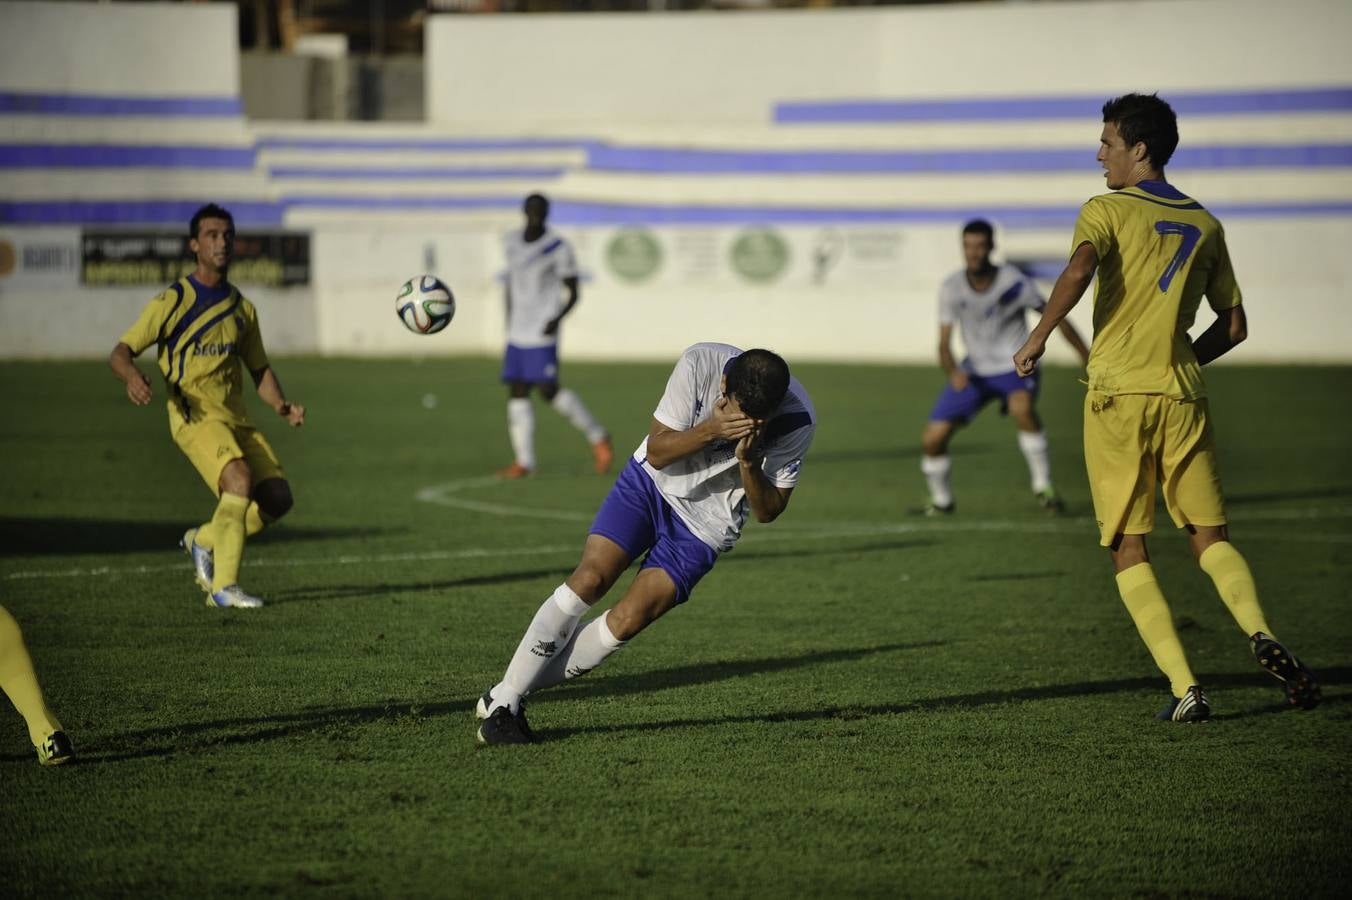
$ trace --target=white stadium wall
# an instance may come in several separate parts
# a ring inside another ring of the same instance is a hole
[[[1352,360],[1352,58],[1337,44],[1352,31],[1352,4],[1334,0],[1269,4],[1250,0],[1108,0],[1094,3],[982,4],[900,9],[625,15],[428,17],[425,124],[248,122],[241,112],[234,7],[196,4],[0,3],[0,358],[102,356],[156,288],[81,285],[81,236],[88,228],[181,231],[192,208],[213,199],[235,210],[240,229],[309,233],[310,281],[298,288],[240,285],[259,307],[270,352],[346,355],[498,354],[503,338],[500,233],[520,224],[519,198],[540,189],[554,200],[554,225],[577,245],[584,299],[563,330],[566,359],[671,359],[685,343],[712,338],[774,346],[792,359],[932,362],[938,283],[960,264],[958,228],[976,214],[996,223],[999,254],[1048,275],[1066,255],[1075,208],[1104,187],[1095,161],[1099,99],[1131,89],[1157,90],[1180,103],[1182,143],[1169,177],[1221,215],[1245,294],[1253,337],[1225,362]],[[393,297],[402,281],[430,270],[457,293],[456,321],[437,336],[409,335],[394,318]],[[1049,358],[1069,362],[1071,353],[1057,338]],[[1072,317],[1089,333],[1088,301]]]

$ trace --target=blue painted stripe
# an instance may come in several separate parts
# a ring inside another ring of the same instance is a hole
[[[11,168],[216,168],[253,169],[257,156],[253,147],[69,144],[0,144],[0,169]]]
[[[134,201],[126,200],[83,201],[0,201],[0,223],[11,225],[96,224],[169,224],[179,228],[184,228],[203,201],[195,200]],[[238,228],[282,224],[285,208],[279,203],[268,201],[232,201],[223,198],[216,201],[231,211]]]
[[[521,203],[521,197],[515,194],[490,196],[440,196],[419,194],[407,196],[326,195],[320,196],[296,195],[283,196],[280,201],[288,208],[320,207],[324,208],[438,210],[501,209],[517,209]]]
[[[558,199],[551,204],[551,223],[578,226],[702,226],[763,224],[767,225],[958,224],[979,217],[991,219],[1008,228],[1069,228],[1074,222],[1080,206],[845,207],[688,205],[676,206],[613,204]],[[200,200],[140,202],[99,201],[85,202],[0,202],[0,222],[9,225],[89,224],[111,223],[184,225],[200,205]],[[494,197],[289,197],[278,203],[223,201],[240,226],[281,225],[285,211],[319,208],[344,208],[356,211],[423,210],[451,212],[480,209],[519,209],[519,196]],[[1208,207],[1219,217],[1294,218],[1318,216],[1352,216],[1352,199],[1335,201],[1234,204]]]
[[[179,373],[174,382],[176,386],[180,386],[185,373],[186,363],[186,354],[203,335],[220,322],[234,314],[239,305],[239,295],[232,291],[228,307],[213,317],[183,342],[182,347],[179,351]]]
[[[991,150],[862,151],[812,150],[718,150],[597,146],[590,147],[586,165],[593,170],[666,174],[881,174],[1035,172],[1086,171],[1093,167],[1093,148],[1047,148]],[[0,144],[0,168],[215,168],[252,169],[256,163],[256,150],[246,147],[68,144]],[[1170,163],[1170,169],[1297,168],[1352,168],[1352,143],[1325,144],[1204,146],[1179,148]],[[483,167],[357,166],[351,167],[279,166],[268,169],[274,177],[353,179],[558,179],[569,170],[564,166]]]
[[[391,179],[424,179],[428,180],[475,179],[556,179],[562,177],[568,170],[562,167],[398,167],[350,167],[278,166],[268,168],[270,176],[278,178],[366,179],[384,180]]]
[[[456,152],[531,150],[585,150],[596,142],[580,139],[483,138],[477,139],[407,138],[347,138],[341,137],[303,138],[274,136],[260,138],[256,145],[261,149],[288,149],[326,151],[401,151]]]
[[[588,152],[587,166],[593,170],[677,174],[828,174],[1034,172],[1092,171],[1096,144],[1080,148],[1036,148],[1026,149],[890,151],[717,150],[595,146]],[[1180,147],[1170,162],[1170,169],[1299,168],[1352,167],[1352,144],[1305,144]]]
[[[1111,97],[1106,94],[893,100],[877,99],[787,101],[774,104],[775,123],[881,123],[949,121],[991,121],[1061,119],[1100,120],[1102,104]],[[1352,111],[1352,87],[1332,87],[1278,90],[1165,92],[1163,96],[1180,116]]]
[[[10,92],[0,92],[0,114],[76,116],[217,117],[238,117],[244,115],[241,100],[238,96],[178,97],[142,97]]]

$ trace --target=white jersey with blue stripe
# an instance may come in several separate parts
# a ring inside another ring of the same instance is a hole
[[[537,240],[527,242],[522,231],[514,231],[504,238],[510,308],[507,329],[507,339],[510,344],[525,348],[551,346],[557,342],[557,334],[548,335],[543,332],[550,321],[558,315],[563,305],[562,283],[565,278],[576,277],[578,272],[575,254],[569,242],[551,229],[547,228]]]
[[[948,325],[958,323],[967,352],[965,368],[979,376],[994,376],[1014,371],[1013,357],[1030,334],[1024,311],[1042,309],[1046,302],[1030,279],[1016,266],[1006,264],[998,266],[990,287],[983,291],[973,289],[963,269],[946,278],[940,289],[940,323]]]
[[[732,441],[717,441],[658,470],[647,462],[647,437],[633,453],[677,515],[700,540],[720,551],[730,550],[739,537],[749,511]],[[709,418],[721,394],[720,385],[727,364],[743,351],[723,343],[699,343],[688,348],[677,362],[653,417],[671,429],[685,431]],[[788,392],[766,425],[764,472],[770,483],[783,488],[795,487],[816,428],[815,408],[804,386],[791,377]]]

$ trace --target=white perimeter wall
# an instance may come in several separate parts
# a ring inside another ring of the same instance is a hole
[[[236,96],[239,92],[239,59],[236,9],[233,4],[107,3],[67,3],[11,2],[0,2],[0,90],[17,92],[91,94],[95,95],[203,97]]]
[[[478,129],[551,126],[560,133],[626,124],[743,124],[769,122],[776,101],[811,99],[1113,94],[1148,86],[1157,90],[1263,88],[1346,84],[1352,72],[1346,43],[1352,32],[1352,3],[1340,0],[1140,0],[1120,2],[955,5],[929,8],[644,15],[432,16],[427,27],[427,114],[430,121]]]

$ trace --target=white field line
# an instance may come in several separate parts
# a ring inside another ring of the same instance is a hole
[[[1060,534],[1091,539],[1095,536],[1092,522],[1086,518],[1010,520],[951,518],[899,522],[779,523],[772,527],[753,526],[738,544],[817,542],[825,539],[929,533],[995,532],[1025,534]],[[537,556],[579,552],[579,542],[520,547],[479,547],[434,551],[307,557],[284,557],[247,560],[247,567],[294,567],[324,565],[355,565],[389,562],[424,562],[463,559]],[[418,501],[487,514],[574,522],[591,520],[593,514],[570,510],[541,509],[475,501],[455,496],[460,490],[501,485],[502,480],[488,476],[419,489],[415,496]],[[1252,540],[1321,543],[1352,543],[1352,534],[1326,534],[1305,529],[1265,528],[1261,524],[1299,522],[1352,516],[1352,507],[1276,510],[1241,518],[1237,525],[1243,535],[1252,535]],[[9,581],[48,578],[96,577],[181,571],[188,562],[181,560],[171,564],[28,570],[5,573],[0,580]],[[1160,532],[1172,531],[1172,524],[1161,510]]]

